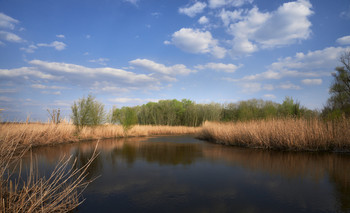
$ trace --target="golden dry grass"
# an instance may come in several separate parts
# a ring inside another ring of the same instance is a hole
[[[303,119],[291,119],[266,120],[245,122],[229,123],[208,122],[204,123],[201,130],[197,134],[198,138],[212,141],[223,144],[259,148],[285,150],[325,151],[350,151],[350,121],[346,119],[334,122],[326,122],[316,119],[309,120]]]
[[[0,124],[0,139],[5,137],[9,140],[14,139],[20,141],[20,145],[28,146],[51,145],[60,143],[75,142],[82,140],[125,137],[126,135],[121,125],[105,125],[93,127],[83,127],[78,132],[74,125],[65,123],[59,124],[42,124],[38,123],[30,124],[6,123],[4,124]],[[163,135],[192,134],[196,133],[201,128],[195,127],[173,126],[166,126],[136,125],[128,131],[127,136],[132,137],[146,136]]]
[[[29,148],[18,151],[19,144],[25,139],[27,143],[31,143],[30,138],[26,138],[27,129],[21,129],[22,132],[18,132],[17,138],[13,135],[8,134],[4,137],[0,138],[0,212],[58,212],[67,212],[76,208],[81,202],[79,200],[83,191],[90,181],[86,181],[87,170],[91,163],[97,156],[96,149],[86,164],[79,168],[76,165],[76,159],[71,166],[71,158],[60,160],[54,170],[48,178],[38,176],[38,171],[34,167],[33,161],[31,161],[29,174],[25,175],[21,171],[21,159],[24,154]]]

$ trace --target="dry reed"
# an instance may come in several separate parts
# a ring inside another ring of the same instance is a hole
[[[93,127],[83,127],[78,132],[74,125],[65,123],[57,124],[42,124],[38,123],[30,124],[7,123],[3,124],[0,124],[0,138],[16,139],[20,141],[20,146],[26,146],[51,145],[60,143],[75,142],[82,140],[113,138],[118,138],[126,136],[122,126],[118,125],[104,125]],[[198,127],[170,126],[153,126],[149,125],[145,126],[141,125],[136,125],[128,131],[127,136],[132,137],[162,135],[187,134],[195,134],[199,129]]]
[[[332,122],[327,122],[316,119],[309,120],[303,119],[291,119],[263,120],[257,121],[230,123],[208,122],[204,123],[201,130],[197,134],[198,138],[216,142],[222,144],[249,147],[282,150],[288,150],[321,151],[350,151],[350,120],[344,119]]]
[[[62,158],[58,163],[54,170],[48,178],[38,176],[38,170],[34,168],[33,160],[31,161],[29,174],[25,176],[22,173],[21,163],[21,158],[29,148],[18,151],[19,144],[25,136],[26,132],[18,132],[17,137],[9,134],[0,140],[0,212],[67,212],[72,210],[82,203],[79,200],[84,189],[92,181],[84,181],[87,174],[87,170],[93,160],[97,157],[96,148],[92,156],[86,164],[79,168],[76,167],[76,159],[71,166],[71,158],[66,159]],[[27,137],[27,142],[30,142]]]

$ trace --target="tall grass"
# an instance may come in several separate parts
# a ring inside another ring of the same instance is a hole
[[[28,124],[6,123],[4,124],[0,124],[0,138],[8,138],[5,140],[17,139],[19,142],[18,146],[22,147],[44,145],[49,145],[61,143],[74,142],[81,140],[127,137],[121,125],[102,125],[93,127],[85,126],[81,128],[77,132],[77,128],[74,125],[65,123],[55,124],[42,124],[38,123]],[[200,129],[197,127],[171,126],[135,125],[128,131],[127,136],[131,137],[161,135],[188,134],[195,134]]]
[[[209,122],[204,123],[201,130],[197,134],[198,138],[212,141],[223,144],[248,147],[283,150],[287,150],[324,151],[350,151],[350,120],[344,119],[334,122],[327,122],[316,119],[290,119],[265,120],[244,122],[229,123]]]
[[[48,178],[38,176],[39,171],[34,167],[34,163],[32,160],[28,174],[23,174],[21,164],[21,158],[29,148],[19,150],[19,146],[23,139],[30,144],[30,139],[26,137],[26,132],[22,130],[18,135],[14,135],[8,134],[4,137],[0,137],[0,212],[67,212],[72,210],[78,206],[82,201],[79,200],[83,191],[90,181],[84,181],[87,174],[87,169],[97,156],[96,149],[92,156],[86,164],[79,168],[76,167],[76,161],[71,165],[72,158],[60,160],[54,170]]]

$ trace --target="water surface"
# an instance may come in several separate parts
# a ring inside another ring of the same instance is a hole
[[[281,152],[240,148],[214,144],[194,139],[190,136],[168,136],[149,138],[134,138],[100,141],[98,149],[100,154],[90,167],[88,178],[100,177],[90,184],[84,193],[85,202],[78,208],[78,212],[253,212],[350,212],[350,155],[346,154],[322,153],[309,153]],[[49,173],[62,155],[72,155],[77,158],[79,165],[85,164],[92,153],[96,142],[85,142],[77,144],[69,144],[52,147],[45,147],[34,149],[33,154],[38,162],[39,168],[42,173]]]

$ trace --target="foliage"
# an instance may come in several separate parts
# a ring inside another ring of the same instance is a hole
[[[84,98],[80,99],[71,106],[72,112],[71,118],[72,118],[74,125],[79,126],[77,127],[88,126],[93,126],[102,124],[105,120],[105,118],[104,105],[101,103],[95,100],[95,96],[94,98],[90,93],[87,98],[83,97]]]
[[[116,108],[114,108],[112,112],[112,122],[115,123],[119,122],[123,127],[125,133],[134,125],[138,123],[138,119],[137,116],[136,111],[134,108],[128,107],[124,107],[120,109]]]
[[[175,99],[171,100],[161,100],[158,102],[150,102],[141,106],[132,107],[136,114],[138,124],[145,125],[193,126],[199,126],[206,121],[246,121],[276,118],[291,117],[306,117],[311,118],[317,116],[317,112],[309,110],[301,105],[290,97],[286,97],[282,104],[274,103],[276,102],[253,99],[236,103],[220,104],[216,103],[202,104],[198,104],[190,100],[186,99],[179,101]],[[113,108],[112,119],[113,123],[122,123],[122,115],[125,114],[125,109],[117,109]]]
[[[341,62],[343,66],[335,68],[336,72],[332,74],[334,78],[334,81],[330,87],[329,92],[331,96],[328,100],[327,104],[324,109],[322,113],[324,117],[331,118],[335,118],[339,117],[339,112],[347,117],[350,117],[350,50],[342,54],[340,58],[340,62]]]

